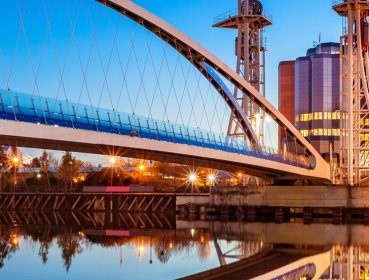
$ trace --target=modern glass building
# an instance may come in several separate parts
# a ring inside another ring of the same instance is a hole
[[[340,120],[339,71],[339,53],[340,47],[339,43],[322,43],[308,50],[306,56],[300,57],[293,61],[281,62],[279,68],[279,109],[296,127],[324,157],[329,158],[331,149],[334,157],[338,156],[339,150]],[[287,140],[282,131],[279,135],[279,144],[282,148],[288,146]],[[291,75],[291,70],[294,66],[294,75]],[[294,112],[294,120],[291,116],[291,112]]]

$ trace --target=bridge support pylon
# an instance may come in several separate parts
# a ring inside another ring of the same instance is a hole
[[[240,75],[265,97],[265,52],[267,51],[263,35],[264,28],[272,24],[271,20],[263,14],[263,7],[259,0],[238,0],[238,8],[215,18],[213,27],[225,28],[238,30],[238,35],[236,38],[236,51],[237,61],[236,72]],[[243,92],[235,88],[234,95],[243,110],[248,117],[257,136],[262,146],[264,145],[264,137],[266,116]],[[235,137],[243,138],[247,140],[236,116],[231,114],[228,129],[228,135]]]
[[[343,34],[340,40],[341,44],[340,55],[340,108],[341,112],[340,171],[339,175],[341,183],[351,185],[364,185],[369,183],[369,113],[369,90],[369,56],[368,52],[369,44],[369,25],[367,19],[369,15],[369,0],[333,0],[333,9],[341,16],[345,19]]]

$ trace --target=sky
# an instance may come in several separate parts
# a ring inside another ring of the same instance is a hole
[[[278,106],[278,65],[281,61],[294,59],[305,55],[307,49],[312,47],[314,41],[319,41],[319,34],[321,34],[321,42],[338,42],[342,32],[342,20],[332,9],[332,0],[261,0],[265,13],[270,14],[274,24],[266,29],[267,44],[268,50],[267,54],[266,67],[267,98],[276,106]],[[236,59],[234,55],[234,39],[236,35],[236,31],[224,29],[211,28],[213,18],[237,7],[237,0],[182,0],[178,1],[166,0],[135,0],[134,2],[154,13],[170,23],[197,41],[225,62],[235,68]]]
[[[321,42],[338,42],[342,29],[342,20],[331,8],[332,0],[263,0],[262,2],[266,13],[271,15],[274,24],[266,29],[267,44],[268,50],[266,60],[266,96],[277,108],[278,104],[278,65],[281,61],[294,59],[305,54],[307,49],[313,46],[314,42],[321,38]],[[237,7],[237,0],[134,0],[134,2],[160,17],[192,38],[233,68],[235,68],[236,59],[234,50],[236,31],[212,28],[213,18]],[[18,60],[27,59],[27,50],[26,45],[19,44],[22,50],[18,52]],[[39,12],[38,18],[42,18],[42,13],[30,5],[28,14],[34,17]],[[40,33],[32,43],[40,49],[42,39],[44,34]],[[17,19],[2,13],[3,22],[10,22]],[[6,36],[15,36],[16,30],[11,30],[9,23],[9,29],[0,32],[5,32]],[[63,41],[63,33],[66,27],[58,26],[60,38]],[[95,160],[90,156],[82,156],[82,159],[99,162],[101,158]],[[62,48],[62,44],[58,45],[58,38],[55,38],[56,46]],[[4,47],[2,51],[6,54],[6,44],[3,40]],[[82,56],[87,53],[82,46]],[[31,155],[38,154],[31,150],[28,150]],[[37,63],[37,52],[33,60]],[[44,68],[46,74],[52,70]],[[14,5],[13,1],[5,5]],[[37,18],[33,24],[37,27]],[[55,18],[64,16],[56,14]],[[9,59],[4,63],[10,65]],[[48,5],[53,2],[45,1]],[[33,27],[31,22],[29,29]],[[52,52],[48,55],[52,58]]]

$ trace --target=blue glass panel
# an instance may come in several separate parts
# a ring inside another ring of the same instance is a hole
[[[305,168],[309,168],[303,161],[294,157],[285,158],[283,154],[272,149],[266,149],[259,153],[249,150],[246,142],[240,139],[233,138],[223,135],[212,133],[198,128],[184,127],[186,126],[151,119],[134,115],[79,104],[70,102],[19,93],[0,90],[0,118],[11,120],[15,120],[27,122],[78,128],[78,129],[97,130],[103,132],[130,135],[134,132],[133,136],[191,145],[243,154],[276,161]]]

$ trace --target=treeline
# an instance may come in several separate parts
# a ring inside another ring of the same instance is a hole
[[[82,191],[83,186],[128,186],[132,185],[149,186],[155,187],[157,191],[165,191],[169,192],[184,191],[189,187],[188,177],[189,167],[181,165],[161,162],[150,162],[150,164],[144,165],[139,162],[128,163],[118,158],[111,167],[105,167],[98,170],[89,163],[84,162],[78,159],[69,152],[65,152],[59,160],[51,153],[44,151],[40,157],[33,158],[31,164],[21,166],[28,168],[37,168],[37,172],[20,173],[21,163],[6,155],[3,150],[0,150],[0,192],[78,192]],[[198,171],[199,175],[196,182],[191,185],[196,187],[196,191],[205,191],[201,188],[207,185],[206,176],[211,170],[203,169]]]

